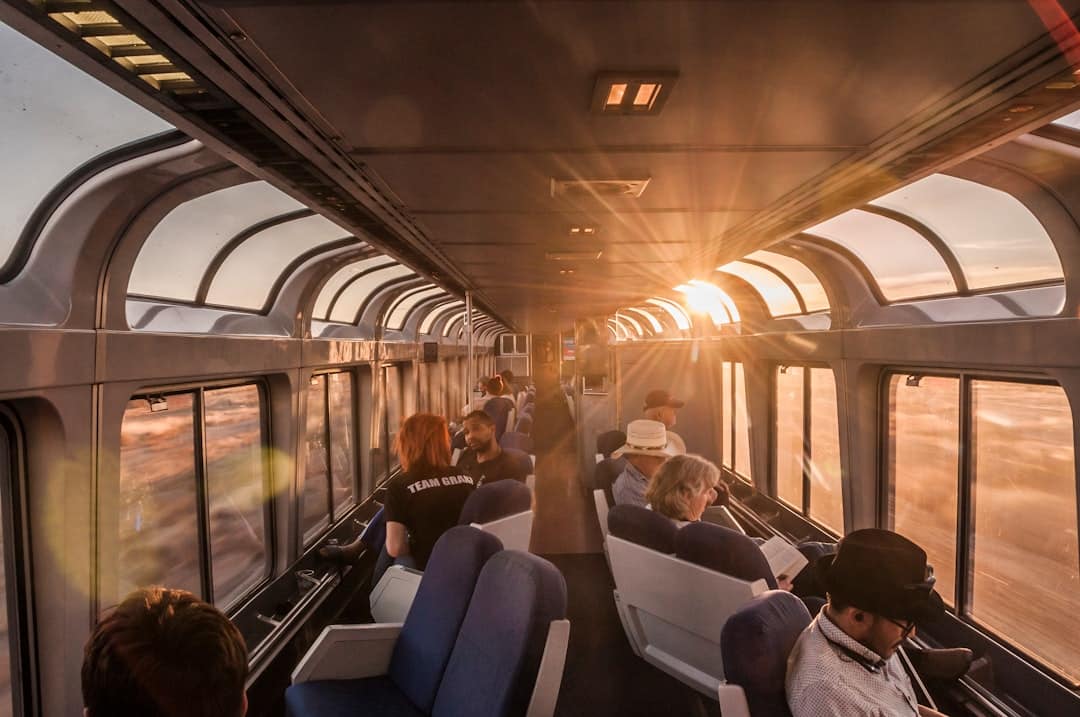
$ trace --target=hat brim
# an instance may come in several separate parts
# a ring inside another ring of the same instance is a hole
[[[653,456],[665,458],[669,458],[677,454],[670,447],[656,448],[642,448],[627,446],[625,445],[612,452],[611,457],[615,459],[630,455],[638,455]]]
[[[942,616],[946,609],[942,598],[935,590],[931,589],[924,600],[903,606],[898,606],[895,610],[879,607],[875,608],[854,603],[855,607],[893,618],[911,620],[917,623],[932,621]],[[814,564],[813,568],[815,577],[819,585],[823,586],[826,591],[832,591],[839,587],[831,577],[831,568],[837,554],[830,554],[821,557]],[[843,593],[847,597],[854,599],[849,593],[857,593],[859,589],[855,588]]]
[[[685,402],[684,401],[672,398],[668,401],[665,405],[669,407],[679,409],[685,406]]]

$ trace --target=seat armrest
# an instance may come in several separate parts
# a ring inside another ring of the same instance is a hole
[[[718,695],[721,717],[750,717],[750,712],[743,689],[739,686],[721,682],[718,688]]]
[[[358,625],[332,625],[325,628],[292,672],[292,684],[318,680],[334,680],[357,679],[387,674],[392,653],[402,627],[402,623],[379,623]]]
[[[559,694],[566,658],[570,628],[570,620],[563,619],[550,622],[544,650],[529,705],[525,717],[551,717],[554,713]]]

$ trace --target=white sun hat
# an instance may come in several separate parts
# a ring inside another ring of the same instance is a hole
[[[613,459],[628,455],[648,455],[666,458],[681,453],[674,444],[669,444],[665,425],[658,421],[642,419],[632,421],[627,425],[626,438],[626,443],[611,454]]]

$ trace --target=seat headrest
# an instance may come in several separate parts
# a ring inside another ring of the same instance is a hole
[[[610,458],[611,453],[619,448],[626,443],[626,435],[623,431],[615,430],[609,430],[598,435],[596,440],[597,448],[597,452],[601,454],[606,458]]]
[[[608,512],[608,522],[609,534],[669,555],[674,552],[677,529],[672,521],[660,514],[648,509],[632,505],[616,505]]]
[[[792,592],[801,597],[817,596],[822,597],[826,594],[825,588],[817,578],[816,572],[813,568],[817,560],[827,555],[835,554],[838,546],[834,543],[828,543],[812,541],[806,541],[797,546],[798,550],[808,559],[808,565],[794,578]]]
[[[532,440],[530,436],[521,432],[511,431],[507,431],[499,441],[500,447],[508,452],[513,451],[514,453],[527,454],[532,446]],[[531,469],[527,472],[532,473]]]
[[[531,492],[525,484],[515,480],[501,480],[478,487],[465,502],[458,521],[461,526],[474,523],[483,524],[529,510],[531,506]]]
[[[527,434],[531,433],[533,425],[533,417],[529,414],[523,413],[516,421],[515,431],[520,433]]]
[[[773,590],[754,597],[728,618],[721,631],[721,649],[725,675],[728,681],[744,688],[751,714],[788,714],[784,692],[788,657],[796,641],[811,621],[810,614],[800,599],[786,591]]]
[[[455,526],[446,531],[436,542],[392,655],[389,673],[392,680],[413,703],[428,712],[434,703],[442,676],[450,659],[459,630],[464,620],[477,582],[483,568],[504,547],[495,535],[467,526]]]
[[[743,580],[752,581],[764,578],[770,589],[777,589],[777,584],[765,556],[752,539],[738,532],[715,524],[696,522],[687,525],[677,532],[674,540],[676,557]]]

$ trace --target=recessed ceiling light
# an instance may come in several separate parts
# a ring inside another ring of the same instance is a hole
[[[545,255],[545,259],[553,261],[594,261],[599,259],[602,253],[601,249],[593,250],[548,251]]]
[[[676,71],[626,71],[624,72],[603,72],[598,75],[593,91],[592,111],[597,114],[625,114],[654,115],[659,113],[671,92],[678,76]]]
[[[599,229],[594,225],[576,225],[571,227],[569,231],[572,236],[595,236]]]

